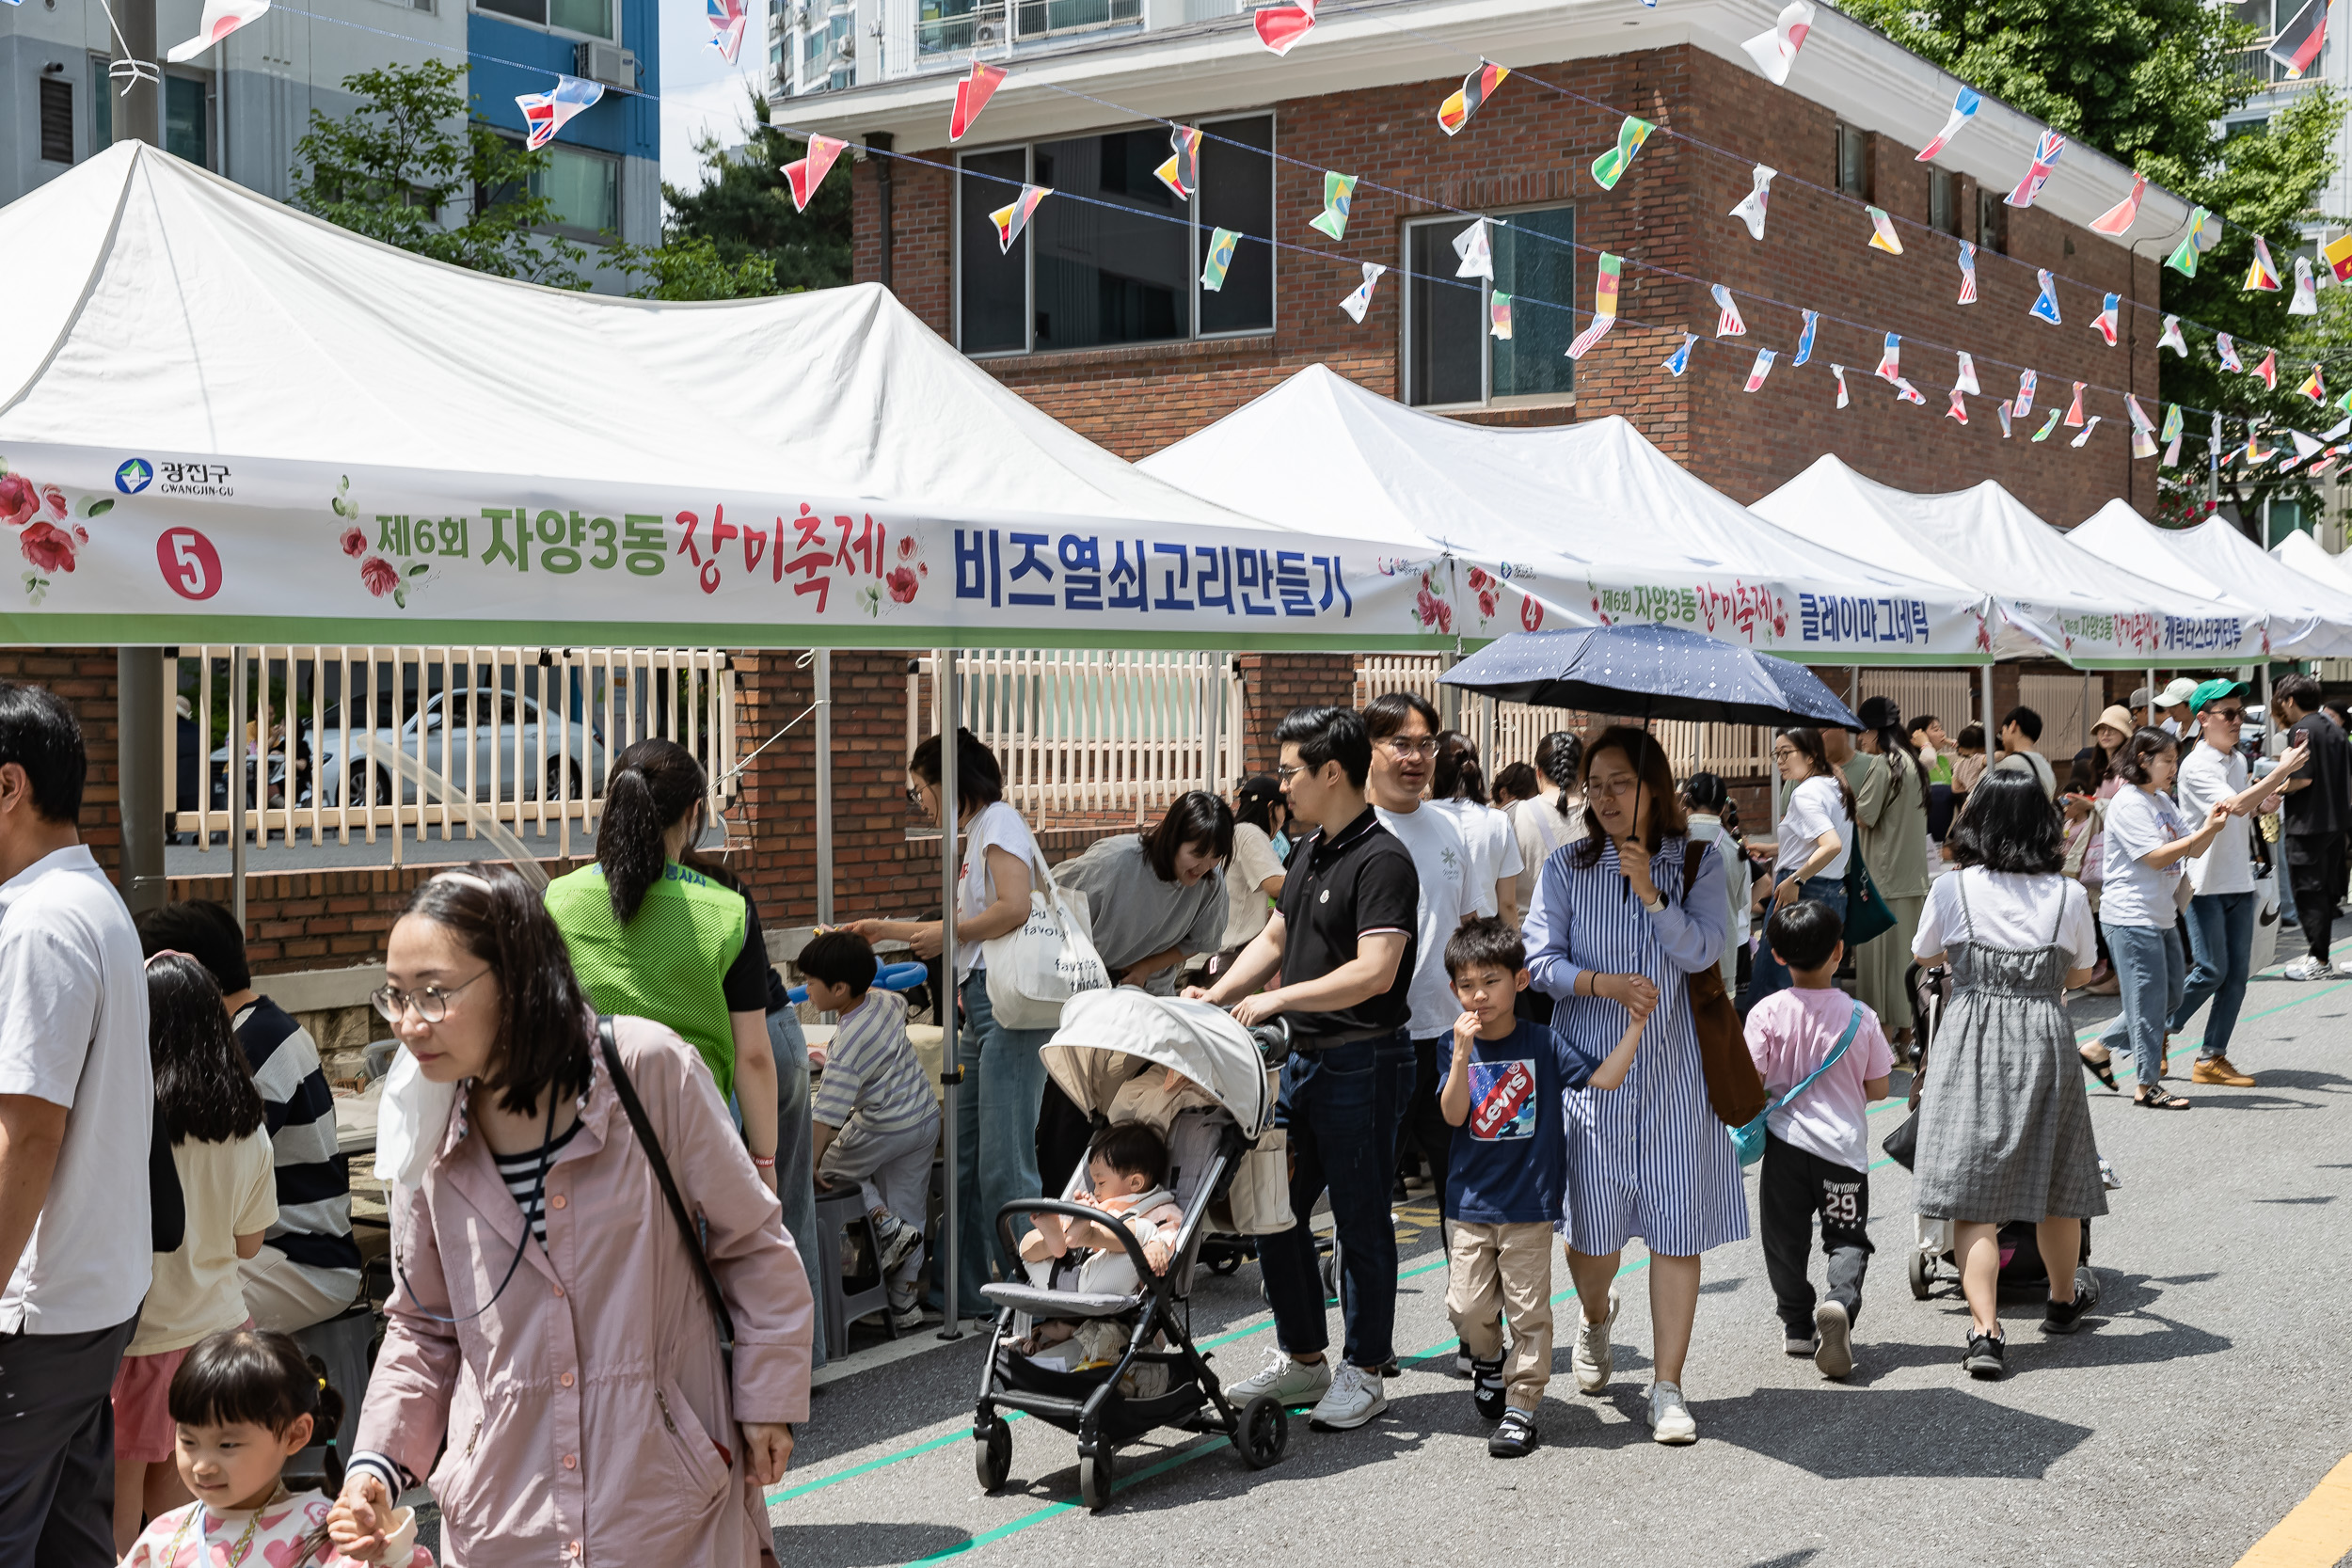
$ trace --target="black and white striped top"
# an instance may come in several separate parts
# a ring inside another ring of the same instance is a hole
[[[532,1235],[544,1247],[546,1235],[545,1198],[545,1175],[581,1125],[576,1119],[573,1125],[535,1149],[510,1156],[492,1153],[494,1164],[531,1227]]]

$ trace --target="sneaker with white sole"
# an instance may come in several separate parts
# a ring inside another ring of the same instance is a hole
[[[911,1286],[902,1291],[894,1287],[888,1290],[886,1295],[891,1322],[897,1329],[905,1330],[920,1327],[925,1320],[925,1313],[917,1291]]]
[[[1843,1303],[1830,1299],[1816,1307],[1815,1322],[1819,1346],[1813,1357],[1817,1368],[1826,1378],[1842,1379],[1853,1369],[1850,1313]]]
[[[1350,1431],[1368,1422],[1389,1408],[1382,1379],[1378,1373],[1344,1364],[1331,1377],[1329,1386],[1310,1415],[1310,1426],[1319,1431]]]
[[[910,1225],[898,1216],[885,1212],[870,1216],[878,1248],[880,1271],[886,1276],[893,1274],[924,1241],[921,1227]]]
[[[1613,1374],[1613,1352],[1611,1333],[1619,1311],[1620,1302],[1618,1293],[1613,1285],[1610,1291],[1607,1316],[1596,1324],[1580,1319],[1572,1357],[1572,1368],[1580,1391],[1597,1395],[1607,1387]]]
[[[1286,1407],[1316,1403],[1335,1381],[1327,1359],[1311,1364],[1297,1361],[1279,1349],[1271,1354],[1267,1365],[1259,1372],[1226,1386],[1226,1394],[1236,1406],[1261,1395],[1270,1395]]]
[[[1679,1446],[1694,1442],[1697,1435],[1696,1424],[1677,1385],[1661,1381],[1654,1383],[1650,1390],[1648,1407],[1654,1440],[1661,1444]]]
[[[1815,1354],[1819,1344],[1818,1335],[1808,1330],[1801,1333],[1794,1327],[1785,1327],[1784,1353],[1791,1357],[1810,1358]]]
[[[2307,955],[2288,964],[2282,972],[2283,977],[2291,981],[2303,982],[2331,977],[2334,972],[2329,964]]]

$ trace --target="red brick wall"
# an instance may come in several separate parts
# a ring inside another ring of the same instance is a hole
[[[49,649],[0,648],[0,681],[44,687],[71,704],[82,728],[88,765],[79,826],[80,837],[110,877],[119,871],[121,846],[116,687],[116,652],[113,648]]]
[[[247,958],[256,974],[337,969],[381,962],[389,931],[418,886],[448,866],[437,864],[395,866],[298,873],[249,874],[246,879]],[[169,879],[171,900],[209,899],[229,905],[233,899],[233,879],[226,874]],[[588,862],[585,857],[539,863],[550,880]],[[499,859],[485,843],[484,859]]]
[[[1315,654],[1246,654],[1238,657],[1242,672],[1245,753],[1251,772],[1273,773],[1280,751],[1272,738],[1275,728],[1288,712],[1301,706],[1356,706],[1356,673],[1353,656]]]
[[[1914,490],[1958,488],[1994,477],[2051,522],[2071,526],[2118,493],[2153,509],[2154,464],[2131,462],[2120,397],[2094,398],[2104,420],[2086,450],[1999,437],[1994,403],[2015,390],[2015,362],[2040,371],[2037,413],[2068,397],[2070,378],[2138,390],[2154,418],[2155,324],[2126,307],[2124,345],[2109,350],[2090,327],[2100,301],[2084,288],[2061,285],[2062,327],[2031,320],[2035,266],[2133,297],[2156,298],[2157,263],[2035,209],[2010,214],[2010,259],[1979,253],[1979,303],[1959,307],[1954,243],[1906,228],[1902,258],[1873,251],[1862,210],[1797,183],[1835,184],[1835,115],[1700,50],[1680,47],[1530,70],[1612,107],[1604,111],[1515,79],[1451,140],[1429,123],[1454,78],[1277,103],[1279,151],[1304,164],[1278,164],[1276,207],[1280,235],[1344,253],[1327,259],[1287,250],[1278,260],[1278,330],[1263,338],[1044,354],[982,361],[990,371],[1055,417],[1131,459],[1163,448],[1318,360],[1389,396],[1398,396],[1399,277],[1386,277],[1361,327],[1336,308],[1359,280],[1358,259],[1399,262],[1404,219],[1438,210],[1370,188],[1375,182],[1468,209],[1565,200],[1577,203],[1578,242],[1628,256],[1619,326],[1579,364],[1577,406],[1480,415],[1487,422],[1540,422],[1622,413],[1691,470],[1744,505],[1833,450],[1870,476]],[[894,169],[895,289],[943,335],[951,331],[950,180],[944,172],[901,163]],[[1929,171],[1909,148],[1874,136],[1872,200],[1900,217],[1927,221]],[[1657,135],[1613,193],[1597,188],[1588,166],[1613,139],[1624,109],[1737,153],[1730,158]],[[1701,346],[1679,382],[1659,368],[1684,330],[1713,334],[1712,281],[1741,289],[1750,333],[1723,351]],[[1327,245],[1302,226],[1321,205],[1320,167],[1360,176],[1345,246]],[[1725,214],[1749,190],[1752,161],[1779,168],[1764,243]],[[1956,360],[1933,341],[1972,352],[1984,388],[1964,429],[1944,416]],[[1930,402],[1907,406],[1870,376],[1886,329],[1905,335],[1904,372]],[[871,163],[857,169],[857,276],[877,275],[876,206]],[[1811,363],[1791,369],[1801,305],[1867,325],[1823,322]],[[1776,348],[1782,359],[1759,394],[1741,391],[1755,347]],[[1830,362],[1849,366],[1853,406],[1836,411]],[[1963,233],[1975,237],[1976,184],[1962,180]],[[1590,307],[1594,259],[1580,258],[1579,304]],[[907,150],[946,164],[950,149]]]

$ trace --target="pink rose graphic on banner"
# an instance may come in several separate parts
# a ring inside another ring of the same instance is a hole
[[[899,566],[887,573],[885,578],[891,599],[899,604],[913,603],[919,586],[916,573],[909,567]],[[913,543],[909,540],[902,542],[902,552],[905,545]]]
[[[342,553],[347,557],[358,558],[365,551],[367,545],[365,532],[356,526],[343,531],[340,541]]]
[[[371,556],[362,562],[360,568],[361,580],[372,595],[381,597],[392,593],[400,584],[401,575],[397,567],[380,556]]]
[[[45,520],[25,527],[20,537],[20,546],[25,560],[40,572],[51,573],[61,571],[71,574],[75,568],[75,551],[79,543],[87,542],[87,531],[79,530],[71,534]]]
[[[33,483],[18,475],[0,473],[0,521],[11,526],[22,526],[31,520],[39,512],[40,501],[39,491]]]

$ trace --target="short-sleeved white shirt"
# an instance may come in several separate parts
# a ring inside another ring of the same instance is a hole
[[[1470,860],[1470,878],[1463,902],[1482,916],[1496,916],[1500,911],[1495,894],[1496,883],[1503,877],[1519,875],[1523,868],[1523,858],[1510,816],[1501,810],[1465,799],[1427,802],[1450,815],[1461,832]],[[1526,893],[1522,890],[1519,901],[1523,911]]]
[[[1238,823],[1234,827],[1232,855],[1223,877],[1227,896],[1227,920],[1220,944],[1224,949],[1241,946],[1253,940],[1267,925],[1272,908],[1262,887],[1268,879],[1283,875],[1284,868],[1264,831],[1251,824]]]
[[[2183,821],[2191,831],[2201,825],[2214,805],[2244,790],[2249,782],[2246,757],[2234,749],[2226,753],[2201,742],[2195,745],[2182,760],[2174,789]],[[2188,861],[2193,892],[2199,895],[2247,893],[2256,889],[2251,848],[2252,817],[2234,816],[2228,818],[2205,852]]]
[[[154,1094],[150,1056],[148,1000],[141,947],[128,911],[86,846],[52,852],[0,887],[0,1094],[32,1096],[69,1109],[63,1138],[44,1206],[14,1274],[0,1290],[0,1333],[63,1335],[110,1328],[133,1317],[150,1289],[152,1255],[148,1168]]]
[[[1838,781],[1828,775],[1816,775],[1800,782],[1786,798],[1778,829],[1777,878],[1787,878],[1812,857],[1819,838],[1826,832],[1836,832],[1842,847],[1831,862],[1815,872],[1814,877],[1843,878],[1854,845],[1854,830]]]
[[[959,888],[958,912],[960,921],[977,917],[996,900],[997,893],[985,851],[992,847],[1001,848],[1030,868],[1034,885],[1036,864],[1041,859],[1034,835],[1013,806],[1000,800],[987,805],[967,824]],[[959,982],[984,964],[980,943],[958,937],[957,968]]]
[[[1408,993],[1408,1032],[1416,1040],[1447,1033],[1463,1009],[1452,993],[1443,951],[1471,899],[1467,885],[1470,859],[1454,817],[1424,803],[1407,814],[1376,807],[1377,820],[1406,847],[1420,878],[1415,964]]]
[[[1991,871],[1973,865],[1933,880],[1911,950],[1916,958],[1945,952],[1953,944],[1971,939],[1985,945],[2011,949],[2035,949],[2056,942],[2068,953],[2071,969],[2090,969],[2097,960],[2097,935],[2086,891],[2078,880],[2057,874],[2034,875]],[[1966,904],[1963,917],[1962,894],[1964,886]]]
[[[2179,860],[2160,868],[2150,865],[2143,857],[2188,834],[2171,800],[2163,794],[2127,784],[2108,801],[2103,832],[2105,846],[2100,919],[2109,926],[2169,928],[2177,918],[2175,893],[2185,868]]]

